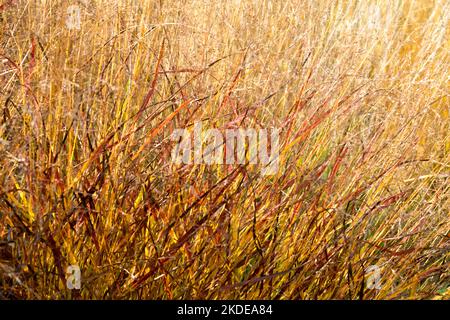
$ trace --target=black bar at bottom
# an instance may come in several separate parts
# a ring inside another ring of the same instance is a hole
[[[339,301],[335,300],[327,301],[291,301],[241,300],[177,301],[158,301],[152,300],[132,301],[47,301],[0,301],[0,314],[6,315],[9,310],[15,317],[20,319],[22,315],[41,316],[60,318],[66,315],[84,320],[86,316],[103,316],[111,316],[128,319],[135,316],[144,319],[259,319],[309,319],[313,315],[320,318],[331,315],[360,318],[367,315],[381,316],[391,309],[399,309],[403,318],[421,311],[432,310],[433,314],[447,314],[450,305],[449,301]]]

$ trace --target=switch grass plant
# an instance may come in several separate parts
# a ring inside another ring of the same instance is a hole
[[[306,1],[300,0],[187,0],[112,0],[1,0],[0,11],[0,299],[448,299],[450,295],[450,107],[449,96],[450,2],[446,0],[337,0]],[[207,129],[280,128],[280,168],[274,175],[264,176],[256,164],[177,164],[171,161],[172,131],[192,127],[197,120]],[[80,291],[67,289],[67,266],[78,265],[82,275]],[[380,289],[366,285],[374,266],[380,271]],[[80,29],[69,25],[78,7]]]

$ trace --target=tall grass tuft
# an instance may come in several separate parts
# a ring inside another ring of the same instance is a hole
[[[448,299],[450,295],[450,109],[449,96],[450,2],[445,0],[389,1],[324,0],[320,1],[226,0],[152,1],[116,0],[11,0],[0,4],[0,299],[406,299]],[[276,175],[264,176],[256,164],[176,164],[171,161],[171,133],[178,128],[192,128],[194,121],[202,121],[204,128],[281,128],[280,148],[281,166]],[[82,275],[80,290],[67,289],[67,266],[79,265]],[[80,25],[74,28],[67,22],[74,7],[79,9]],[[380,287],[367,285],[374,267],[380,272]]]

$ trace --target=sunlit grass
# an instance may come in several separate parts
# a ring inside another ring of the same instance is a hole
[[[13,1],[0,2],[0,298],[227,299],[433,299],[449,298],[450,204],[449,2],[444,0],[388,1],[271,1],[267,0],[113,1]],[[281,128],[282,167],[275,176],[263,176],[256,165],[176,165],[171,162],[172,132],[201,120],[207,128]],[[68,265],[79,265],[82,272],[82,290],[68,291],[65,272]],[[80,30],[67,28],[67,7],[77,4],[81,11]],[[382,290],[366,287],[369,266],[380,267]]]

